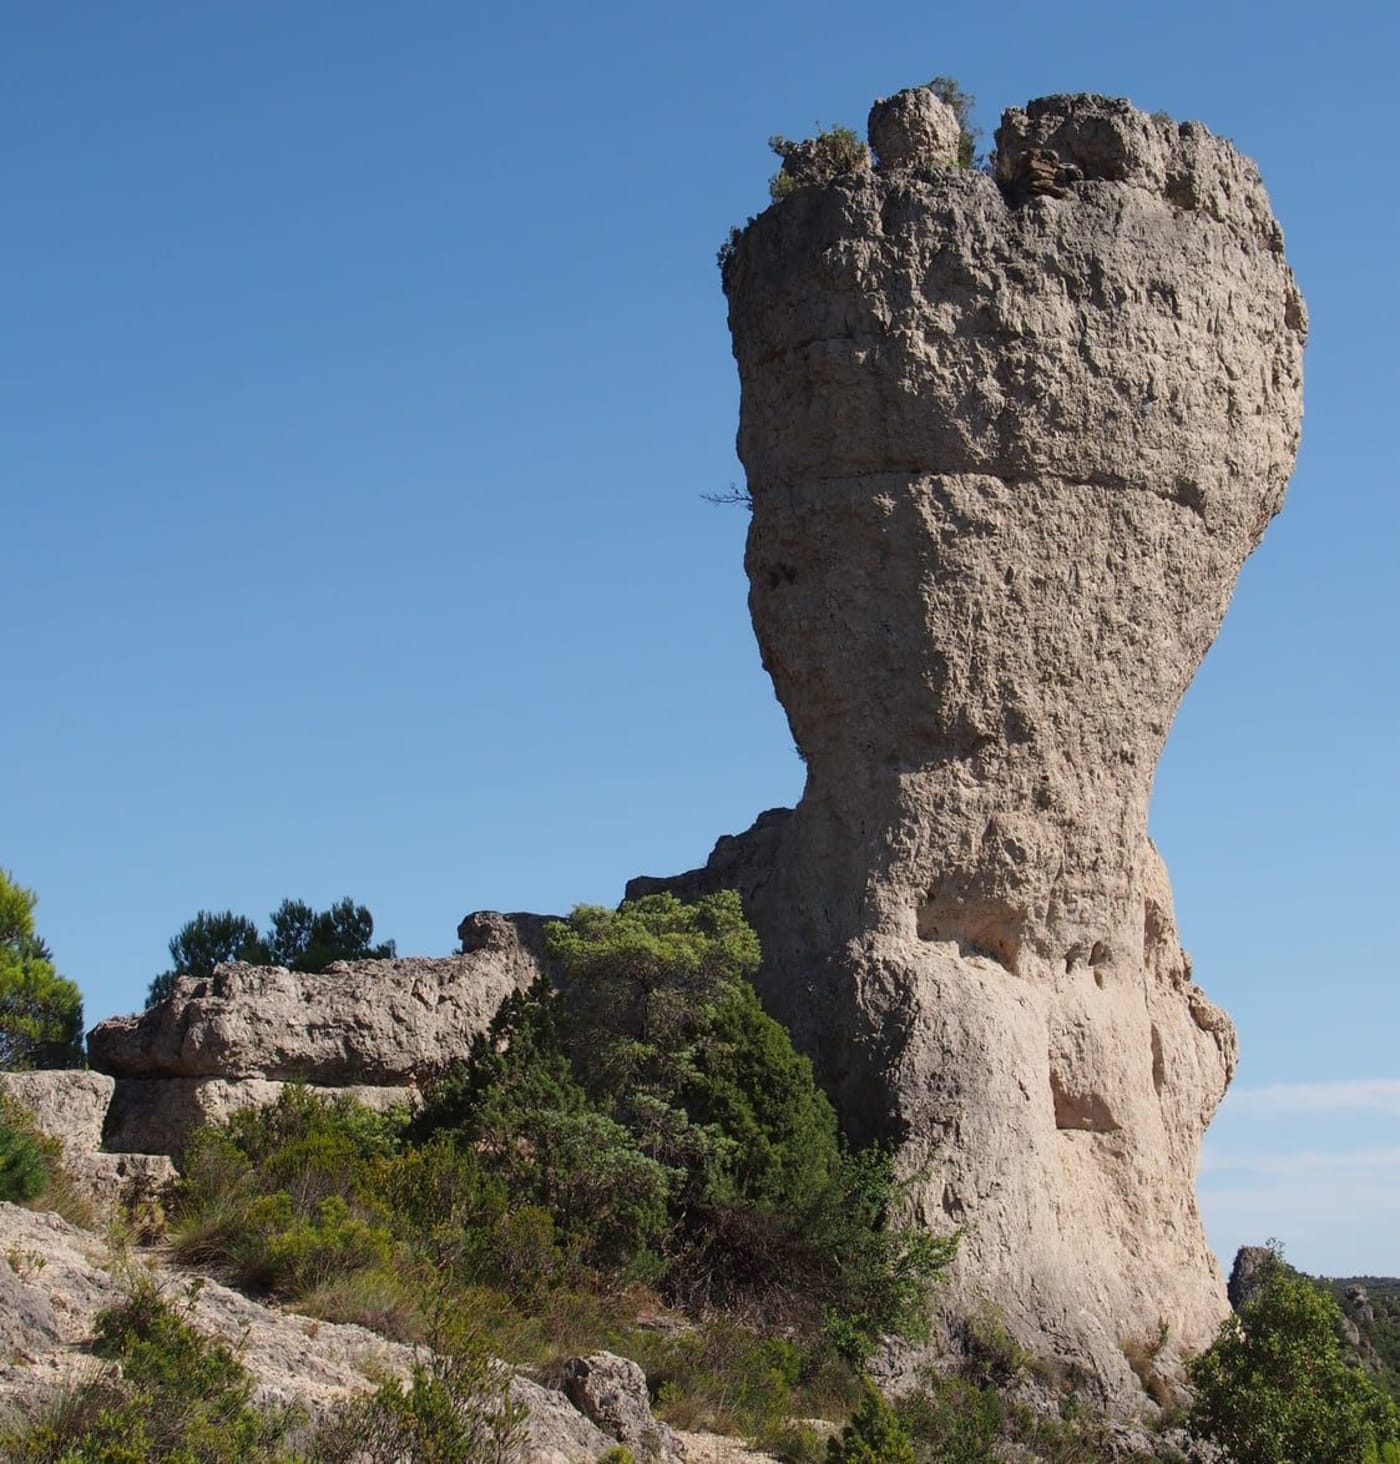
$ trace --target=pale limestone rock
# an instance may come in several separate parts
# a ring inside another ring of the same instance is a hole
[[[210,980],[180,979],[169,997],[138,1016],[114,1018],[98,1025],[88,1037],[92,1066],[113,1076],[297,1080],[330,1087],[407,1085],[438,1072],[463,1055],[509,993],[529,986],[540,973],[540,917],[482,913],[462,923],[463,954],[451,957],[338,962],[320,974],[234,964],[219,966]]]
[[[869,144],[874,155],[876,170],[882,173],[919,168],[958,167],[961,131],[955,111],[927,87],[915,87],[876,101],[870,111],[868,121]]]
[[[122,1266],[144,1263],[112,1256],[101,1241],[56,1216],[0,1202],[0,1413],[32,1407],[57,1389],[91,1377],[98,1366],[85,1350],[97,1313],[123,1297]],[[255,1401],[262,1404],[301,1403],[313,1420],[387,1376],[408,1377],[413,1350],[357,1326],[318,1321],[259,1304],[207,1278],[200,1282],[189,1315],[194,1326],[232,1347],[256,1380]],[[610,1446],[610,1439],[559,1395],[519,1376],[511,1381],[511,1395],[530,1409],[525,1458],[544,1464],[591,1464]],[[143,1267],[173,1300],[183,1304],[192,1278],[148,1258]]]
[[[41,1133],[62,1143],[66,1159],[96,1151],[101,1147],[104,1123],[114,1086],[113,1078],[100,1073],[81,1070],[39,1070],[0,1073],[0,1090],[29,1112]]]
[[[741,386],[739,445],[754,506],[746,558],[755,633],[809,771],[800,807],[718,847],[709,868],[679,882],[689,894],[724,883],[739,887],[765,947],[764,1000],[814,1058],[855,1138],[894,1137],[921,1222],[965,1236],[945,1300],[952,1312],[995,1306],[1028,1347],[1084,1369],[1121,1402],[1136,1391],[1118,1344],[1168,1323],[1175,1347],[1206,1346],[1227,1306],[1193,1197],[1200,1138],[1235,1068],[1234,1030],[1194,984],[1177,936],[1166,875],[1146,833],[1151,780],[1176,706],[1217,631],[1240,568],[1281,503],[1298,444],[1305,314],[1255,167],[1197,124],[1173,125],[1102,97],[1057,97],[1008,113],[997,138],[999,181],[968,170],[861,172],[794,193],[747,226],[723,270]]]

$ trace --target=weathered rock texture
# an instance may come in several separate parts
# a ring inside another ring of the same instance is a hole
[[[636,1362],[606,1351],[570,1359],[564,1365],[564,1392],[581,1413],[640,1459],[656,1464],[674,1464],[687,1458],[687,1450],[674,1431],[653,1416],[645,1372]]]
[[[57,1216],[0,1203],[0,1420],[13,1411],[23,1415],[59,1390],[92,1377],[100,1366],[86,1349],[97,1313],[124,1296],[123,1267],[141,1264],[110,1255],[101,1241]],[[255,1402],[270,1404],[300,1403],[314,1423],[343,1401],[371,1389],[382,1376],[406,1377],[413,1361],[413,1350],[357,1326],[317,1321],[262,1305],[206,1278],[192,1303],[188,1319],[204,1332],[232,1347],[256,1380]],[[614,1442],[559,1393],[518,1375],[510,1383],[511,1396],[529,1409],[524,1457],[539,1464],[592,1464]],[[142,1267],[177,1303],[184,1296],[190,1278],[151,1259]]]
[[[464,953],[453,957],[338,962],[319,974],[234,964],[218,967],[210,980],[179,979],[170,997],[138,1016],[114,1018],[99,1024],[88,1037],[91,1065],[118,1078],[200,1078],[292,1080],[333,1087],[406,1085],[441,1070],[464,1052],[510,992],[529,985],[539,973],[538,947],[541,918],[483,912],[466,918],[459,929]]]
[[[1176,1345],[1207,1344],[1227,1306],[1192,1193],[1200,1138],[1235,1068],[1232,1024],[1195,986],[1176,931],[1166,873],[1146,834],[1151,781],[1176,705],[1217,631],[1241,566],[1281,504],[1298,442],[1304,314],[1256,168],[1199,124],[1174,125],[1100,96],[1050,97],[1007,113],[997,135],[997,178],[953,168],[925,92],[877,105],[872,140],[880,165],[794,192],[744,229],[724,274],[742,393],[738,443],[754,505],[746,559],[755,634],[809,772],[799,808],[766,816],[682,886],[738,885],[766,949],[765,999],[816,1061],[856,1137],[895,1136],[923,1223],[965,1232],[949,1303],[971,1312],[990,1301],[1033,1349],[1081,1366],[1122,1396],[1134,1388],[1118,1344],[1167,1324]]]
[[[101,1146],[103,1126],[115,1085],[111,1077],[99,1073],[81,1070],[41,1070],[37,1071],[0,1073],[0,1090],[32,1115],[36,1125],[42,1133],[61,1142],[67,1158],[97,1150]]]

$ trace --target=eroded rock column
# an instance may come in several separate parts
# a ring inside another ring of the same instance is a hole
[[[1029,1344],[1130,1388],[1118,1343],[1169,1323],[1175,1344],[1204,1345],[1226,1307],[1193,1200],[1200,1137],[1234,1070],[1234,1030],[1192,982],[1146,819],[1154,770],[1179,699],[1216,634],[1241,566],[1281,504],[1299,438],[1304,314],[1256,168],[1199,124],[1174,125],[1099,96],[1051,97],[1007,113],[997,134],[997,178],[956,168],[943,104],[919,89],[877,105],[870,120],[875,166],[797,190],[749,224],[724,272],[742,391],[739,446],[754,504],[746,561],[755,634],[809,771],[804,798],[790,818],[765,823],[750,858],[729,857],[768,955],[767,1000],[814,1056],[856,1133],[897,1137],[927,1224],[966,1231],[952,1301],[966,1311],[992,1303]]]

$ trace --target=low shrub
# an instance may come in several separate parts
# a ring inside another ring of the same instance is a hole
[[[185,1159],[185,1173],[174,1198],[171,1244],[181,1263],[203,1266],[250,1291],[293,1298],[357,1270],[387,1265],[394,1240],[379,1183],[383,1166],[393,1154],[399,1120],[376,1113],[348,1099],[326,1099],[297,1086],[287,1086],[274,1105],[237,1114],[226,1129],[205,1128],[193,1135]]]
[[[0,1438],[0,1453],[7,1459],[36,1464],[141,1464],[153,1458],[216,1464],[283,1460],[285,1435],[301,1419],[289,1411],[263,1412],[251,1406],[253,1380],[233,1353],[198,1330],[148,1278],[137,1278],[124,1301],[98,1314],[93,1352],[115,1366],[115,1371],[75,1386],[36,1412],[25,1424]]]
[[[794,141],[777,134],[769,138],[769,146],[782,160],[782,167],[769,180],[770,198],[776,203],[803,186],[827,183],[839,175],[856,170],[868,161],[868,149],[852,129],[842,124],[820,130],[815,138],[802,141]]]
[[[319,1429],[308,1456],[316,1464],[336,1464],[352,1457],[366,1464],[397,1464],[405,1458],[430,1464],[476,1464],[476,1460],[501,1464],[521,1458],[526,1439],[527,1409],[510,1398],[510,1370],[492,1358],[479,1337],[459,1327],[433,1338],[433,1349],[415,1364],[410,1382],[387,1380],[371,1395],[351,1401]]]
[[[915,1454],[908,1435],[896,1415],[874,1384],[866,1379],[861,1405],[839,1437],[829,1441],[826,1457],[831,1464],[916,1464]]]
[[[0,1200],[21,1204],[41,1198],[49,1184],[48,1168],[43,1150],[38,1139],[19,1122],[8,1119],[4,1110],[0,1109]]]

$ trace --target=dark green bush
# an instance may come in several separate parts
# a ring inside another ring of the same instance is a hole
[[[216,966],[225,962],[283,965],[299,971],[319,972],[335,961],[394,957],[394,941],[373,944],[374,920],[368,908],[348,897],[319,913],[303,901],[287,899],[273,913],[265,936],[249,918],[230,911],[216,912],[199,911],[168,943],[172,967],[153,978],[146,1000],[150,1005],[167,997],[180,977],[210,979]]]
[[[888,1157],[875,1151],[852,1157],[842,1145],[833,1110],[783,1028],[765,1013],[749,980],[761,954],[735,895],[727,891],[688,906],[666,894],[626,903],[617,911],[585,906],[546,929],[549,951],[566,976],[562,994],[542,985],[508,1000],[463,1067],[437,1086],[413,1127],[413,1136],[450,1135],[502,1187],[513,1210],[521,1200],[551,1215],[561,1255],[558,1275],[576,1258],[615,1280],[656,1280],[672,1298],[697,1308],[733,1303],[813,1335],[829,1320],[831,1340],[853,1359],[863,1356],[877,1331],[917,1328],[928,1284],[951,1254],[952,1241],[904,1231],[895,1223],[900,1201]],[[548,1255],[537,1239],[533,1272]]]
[[[828,1446],[827,1457],[831,1464],[915,1464],[915,1455],[910,1441],[899,1420],[876,1387],[867,1380],[864,1386],[864,1394],[860,1407],[840,1436],[831,1440]]]
[[[35,932],[33,918],[36,895],[14,882],[6,872],[0,869],[0,1070],[73,1067],[83,1065],[82,1002],[77,986],[56,972],[51,951]]]
[[[1278,1251],[1261,1271],[1257,1290],[1238,1315],[1228,1318],[1212,1346],[1188,1365],[1188,1374],[1196,1395],[1190,1416],[1193,1429],[1222,1445],[1233,1457],[1259,1464],[1358,1464],[1367,1457],[1383,1456],[1383,1447],[1400,1442],[1400,1417],[1395,1404],[1360,1371],[1347,1363],[1339,1341],[1339,1309],[1323,1288],[1285,1264]]]
[[[0,1105],[0,1200],[15,1203],[25,1203],[40,1198],[48,1188],[49,1176],[45,1155],[38,1139],[21,1123],[14,1120]]]

